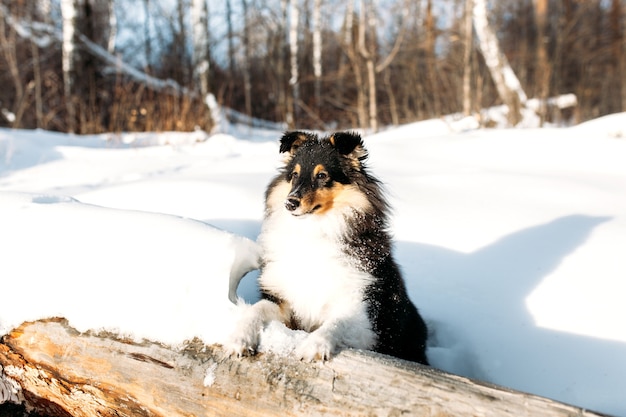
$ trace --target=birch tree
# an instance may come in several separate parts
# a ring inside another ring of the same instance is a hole
[[[192,58],[194,79],[198,84],[200,92],[203,98],[209,93],[209,79],[210,73],[209,50],[208,13],[208,9],[207,0],[192,0],[191,16],[192,20],[193,52],[193,60]]]
[[[359,41],[359,51],[366,63],[368,94],[368,116],[369,126],[375,133],[378,129],[376,84],[375,63],[376,30],[375,19],[373,11],[373,5],[371,0],[361,0],[359,18],[360,22]],[[366,34],[370,34],[369,38]]]
[[[244,23],[242,40],[243,52],[243,63],[242,68],[243,74],[244,88],[245,114],[248,116],[252,116],[252,106],[251,101],[252,89],[250,69],[250,56],[251,52],[250,37],[250,21],[247,0],[242,0],[241,3]]]
[[[315,102],[318,109],[321,107],[321,88],[322,66],[322,46],[321,23],[321,12],[322,0],[314,0],[313,11],[313,59],[314,85],[314,92]]]
[[[64,92],[67,114],[67,129],[69,133],[76,133],[76,110],[73,95],[73,89],[75,73],[75,65],[77,49],[76,34],[77,6],[74,0],[61,0],[62,28],[63,35],[62,46],[62,65]]]
[[[226,0],[226,11],[225,9],[226,17],[227,32],[228,50],[228,67],[230,74],[234,74],[234,66],[235,62],[234,53],[234,33],[232,19],[232,7],[231,0]]]
[[[289,4],[288,0],[280,0],[280,19],[277,37],[278,35],[277,49],[278,51],[276,71],[278,89],[277,90],[278,99],[277,104],[277,115],[279,120],[288,120],[288,104],[286,88],[285,71],[286,53],[285,49],[286,29],[288,18],[288,8]]]
[[[473,13],[473,21],[479,47],[501,99],[508,108],[508,120],[513,126],[518,124],[522,120],[521,110],[526,102],[527,98],[519,80],[512,69],[506,57],[501,50],[495,32],[490,25],[488,21],[486,0],[474,0]]]
[[[291,127],[293,127],[297,121],[297,107],[300,99],[299,82],[298,51],[299,5],[297,0],[290,0],[289,15],[290,22],[289,31],[290,68],[290,75],[289,84],[291,91],[291,105],[288,106],[287,118],[286,122]]]
[[[115,11],[116,0],[109,0],[108,8],[109,8],[108,14],[109,16],[109,26],[110,30],[107,45],[107,50],[110,54],[114,54],[115,50],[116,43],[117,37],[117,19]]]
[[[462,83],[463,87],[463,114],[468,117],[471,113],[471,62],[473,41],[472,16],[473,0],[466,0],[465,6],[464,27],[465,36],[464,43],[463,68],[463,78]]]
[[[403,40],[406,29],[403,17],[408,14],[409,8],[409,4],[406,0],[402,2],[400,14],[402,21],[399,26],[399,30],[392,48],[384,59],[380,59],[377,49],[377,24],[374,0],[361,0],[359,16],[359,35],[358,46],[360,54],[365,61],[367,75],[368,105],[367,116],[369,128],[374,132],[378,131],[378,112],[377,83],[376,76],[387,68],[391,63],[399,51]],[[358,103],[364,106],[364,96]],[[360,114],[365,113],[361,109]],[[392,96],[390,100],[394,100]]]

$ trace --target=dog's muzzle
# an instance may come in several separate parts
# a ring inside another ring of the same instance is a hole
[[[295,197],[288,197],[284,203],[285,207],[288,211],[295,211],[300,205],[300,199]]]

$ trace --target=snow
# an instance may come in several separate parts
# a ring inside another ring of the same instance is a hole
[[[398,127],[365,137],[372,171],[386,183],[392,206],[396,256],[406,276],[408,291],[432,329],[428,356],[435,367],[618,416],[626,416],[626,325],[625,281],[626,261],[626,112],[568,128],[545,128],[477,130],[471,119],[438,119]],[[200,132],[76,136],[49,132],[0,129],[0,335],[25,321],[63,315],[79,330],[109,330],[138,339],[146,338],[177,346],[196,336],[210,344],[224,340],[240,310],[229,301],[229,279],[257,265],[255,240],[261,227],[265,187],[281,162],[277,144],[281,132],[230,125],[212,137]],[[275,322],[261,333],[261,350],[290,354],[303,335]],[[237,294],[250,303],[258,300],[254,271],[243,279]],[[214,370],[207,369],[204,384],[211,386]]]

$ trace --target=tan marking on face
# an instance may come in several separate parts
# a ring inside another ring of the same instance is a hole
[[[357,185],[351,184],[342,185],[341,189],[336,191],[334,198],[334,206],[339,209],[348,208],[352,208],[359,211],[368,211],[372,208],[371,204],[364,193],[358,189]]]
[[[364,194],[359,191],[357,187],[351,184],[346,185],[339,183],[335,183],[331,188],[322,188],[314,191],[304,196],[301,201],[300,208],[303,213],[324,214],[333,209],[342,209],[351,208],[360,211],[366,211],[371,209],[371,205]]]
[[[324,165],[320,164],[319,164],[314,167],[313,174],[314,178],[321,172],[325,172],[326,170]]]
[[[301,171],[301,165],[299,164],[295,164],[293,171],[289,174],[296,172],[295,173],[299,175]]]

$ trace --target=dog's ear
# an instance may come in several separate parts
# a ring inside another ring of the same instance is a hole
[[[330,142],[340,154],[348,156],[357,161],[362,161],[367,157],[367,153],[360,135],[354,132],[336,132],[329,137]]]
[[[292,155],[296,150],[303,142],[307,140],[307,134],[303,132],[299,131],[292,131],[288,132],[285,132],[280,141],[280,147],[279,152],[281,153],[290,152]]]
[[[340,154],[347,155],[353,152],[358,146],[362,147],[362,140],[359,134],[351,132],[334,132],[329,138],[330,143],[335,147]]]

